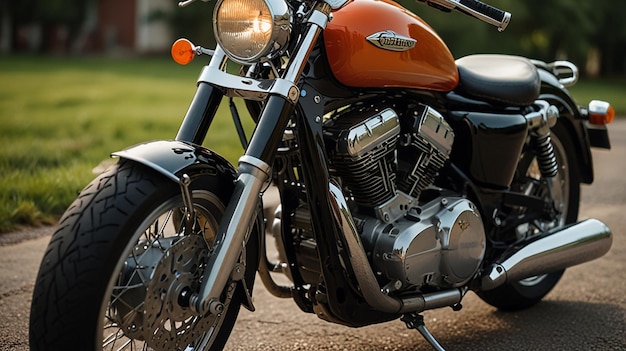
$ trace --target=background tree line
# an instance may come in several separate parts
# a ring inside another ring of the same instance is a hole
[[[473,53],[504,53],[517,54],[547,61],[566,59],[575,62],[584,73],[606,76],[626,76],[626,22],[622,19],[626,11],[626,1],[598,0],[593,1],[581,0],[525,0],[521,1],[501,0],[484,0],[488,3],[512,13],[512,21],[502,34],[492,27],[472,18],[459,13],[444,14],[439,11],[429,11],[421,5],[412,4],[410,0],[402,0],[403,5],[417,13],[431,25],[449,45],[453,53],[457,57]]]
[[[547,61],[558,59],[568,59],[578,65],[584,73],[594,76],[626,76],[626,22],[622,18],[626,11],[626,2],[611,0],[526,0],[522,1],[500,0],[486,0],[491,4],[512,13],[512,20],[507,30],[501,33],[490,26],[457,12],[446,14],[411,0],[399,0],[402,4],[425,19],[439,33],[449,46],[454,56],[458,57],[473,53],[505,53],[522,55]],[[99,0],[2,0],[0,4],[1,34],[11,32],[9,27],[16,28],[23,24],[38,23],[44,30],[48,26],[61,26],[65,28],[74,52],[80,52],[81,44],[89,27],[89,21],[93,22],[93,11]],[[172,25],[174,35],[185,36],[207,45],[213,43],[211,16],[206,4],[200,3],[184,9],[177,9],[174,5],[171,13],[155,13],[152,20],[166,20]],[[12,41],[5,41],[12,45]]]

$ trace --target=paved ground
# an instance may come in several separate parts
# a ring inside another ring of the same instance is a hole
[[[594,217],[602,220],[610,226],[614,233],[613,247],[606,256],[596,261],[568,269],[559,285],[535,308],[520,313],[501,313],[483,303],[471,292],[464,301],[464,309],[458,313],[448,309],[425,312],[425,319],[429,328],[447,349],[455,350],[626,350],[626,239],[623,229],[626,225],[626,121],[622,119],[609,126],[613,147],[612,151],[594,150],[594,162],[596,166],[596,182],[591,186],[584,186],[581,218]],[[357,329],[329,324],[312,315],[302,314],[291,300],[280,300],[269,295],[261,285],[257,285],[254,300],[258,311],[254,313],[243,311],[227,346],[226,351],[267,350],[408,350],[431,350],[416,332],[408,330],[398,321]],[[0,350],[27,350],[29,308],[36,271],[53,228],[41,228],[20,233],[0,236]]]

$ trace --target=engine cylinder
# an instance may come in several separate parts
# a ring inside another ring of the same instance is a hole
[[[452,129],[440,114],[428,106],[421,105],[413,111],[412,115],[404,121],[406,125],[404,137],[398,151],[399,165],[399,175],[398,189],[418,199],[421,192],[434,183],[438,171],[448,159],[451,151],[454,135]]]
[[[367,107],[363,106],[343,112],[333,118],[326,126],[327,135],[331,138],[331,161],[337,175],[341,177],[358,206],[363,210],[389,223],[403,216],[415,203],[422,191],[433,184],[438,172],[448,160],[455,134],[440,113],[427,106],[419,104],[404,108],[401,121],[394,109],[378,107],[374,105]]]
[[[388,108],[379,112],[365,111],[359,111],[350,112],[338,118],[328,130],[336,141],[332,159],[333,164],[337,172],[351,191],[356,203],[361,207],[372,208],[392,198],[396,191],[396,150],[398,136],[400,132],[400,123],[397,115],[394,110]]]

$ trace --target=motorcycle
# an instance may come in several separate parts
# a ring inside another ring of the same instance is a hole
[[[31,350],[147,350],[220,350],[225,346],[241,306],[253,311],[252,288],[257,274],[268,291],[279,298],[292,298],[300,309],[332,323],[355,327],[401,319],[410,329],[417,329],[434,349],[444,350],[424,324],[421,312],[444,307],[459,309],[468,290],[501,310],[521,310],[537,304],[557,283],[566,268],[603,256],[612,245],[611,229],[597,219],[578,220],[580,184],[594,181],[590,147],[611,148],[606,124],[616,115],[610,104],[598,99],[579,107],[566,89],[578,80],[578,68],[567,60],[548,63],[511,55],[471,55],[455,60],[445,44],[421,18],[389,0],[217,0],[213,20],[217,46],[213,51],[180,39],[173,45],[172,56],[183,65],[199,55],[212,55],[198,78],[197,91],[174,140],[150,141],[112,154],[120,160],[88,185],[61,218],[42,261],[34,289],[30,320]],[[245,150],[236,168],[215,152],[202,146],[220,103],[228,96],[233,120]],[[475,0],[425,0],[428,5],[446,11],[457,10],[505,30],[512,14]],[[242,98],[257,127],[250,138],[246,137],[234,98]],[[279,204],[273,207],[265,194],[270,186],[279,194]],[[275,242],[278,259],[268,256],[268,242]],[[276,273],[286,275],[290,284],[277,283]]]

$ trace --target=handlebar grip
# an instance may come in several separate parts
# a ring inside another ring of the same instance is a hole
[[[479,18],[498,27],[498,30],[503,31],[509,23],[511,14],[478,0],[457,0],[457,7],[462,11]]]
[[[460,0],[459,3],[464,6],[499,22],[503,21],[505,17],[505,12],[499,9],[488,4],[482,2],[478,0]]]

